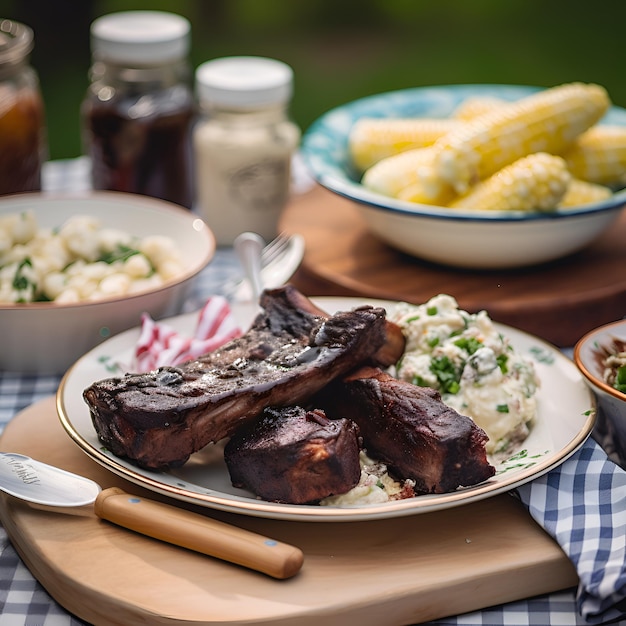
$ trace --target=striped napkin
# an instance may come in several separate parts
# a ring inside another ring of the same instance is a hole
[[[132,370],[139,373],[153,370],[163,366],[177,365],[212,351],[234,338],[240,336],[242,332],[236,321],[226,298],[216,295],[208,299],[199,313],[193,336],[185,336],[163,322],[156,322],[147,314],[143,314],[141,319],[140,336],[135,348]]]
[[[609,459],[601,446],[590,437],[578,451],[557,468],[517,489],[517,493],[533,518],[554,538],[574,564],[579,576],[579,584],[576,597],[578,611],[589,624],[599,624],[626,616],[626,471]]]

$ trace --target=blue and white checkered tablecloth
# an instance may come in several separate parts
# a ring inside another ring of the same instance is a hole
[[[16,553],[4,530],[0,526],[0,626],[77,626],[86,624],[59,606],[32,575]],[[590,623],[583,619],[577,611],[575,589],[490,608],[472,613],[439,620],[431,623],[443,626],[580,626]],[[0,371],[0,429],[24,408],[55,393],[61,377],[51,376],[23,375],[18,373]],[[225,281],[239,273],[239,266],[231,249],[219,249],[213,262],[201,276],[194,293],[186,306],[186,310],[196,310],[208,295],[219,292]],[[62,162],[48,163],[44,173],[44,188],[52,190],[74,190],[87,189],[87,164],[84,158]],[[626,625],[626,620],[618,620],[610,623]],[[547,483],[546,490],[552,489],[551,485]]]

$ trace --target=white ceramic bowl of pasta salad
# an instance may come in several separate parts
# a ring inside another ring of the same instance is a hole
[[[167,202],[138,195],[113,192],[92,192],[72,195],[33,193],[0,197],[0,335],[2,339],[0,370],[47,373],[62,373],[83,354],[108,337],[139,324],[144,311],[155,319],[178,314],[193,281],[212,259],[215,251],[215,238],[207,225],[192,213]]]

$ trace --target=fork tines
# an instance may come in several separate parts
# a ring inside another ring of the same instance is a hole
[[[281,233],[263,248],[261,258],[261,262],[262,266],[265,266],[279,256],[288,245],[290,240],[290,235],[285,233]]]

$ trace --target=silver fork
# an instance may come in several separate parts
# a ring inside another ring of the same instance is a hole
[[[260,254],[261,271],[268,268],[272,268],[275,264],[280,263],[283,257],[287,257],[295,244],[299,246],[303,245],[301,236],[284,233],[280,233],[277,237],[264,246]],[[237,277],[239,278],[229,280],[222,289],[222,293],[228,298],[234,297],[241,288],[243,283],[247,281],[246,277]]]
[[[266,245],[264,247],[261,253],[261,268],[265,267],[275,260],[278,257],[283,254],[290,244],[293,236],[286,233],[280,233],[278,236]]]

